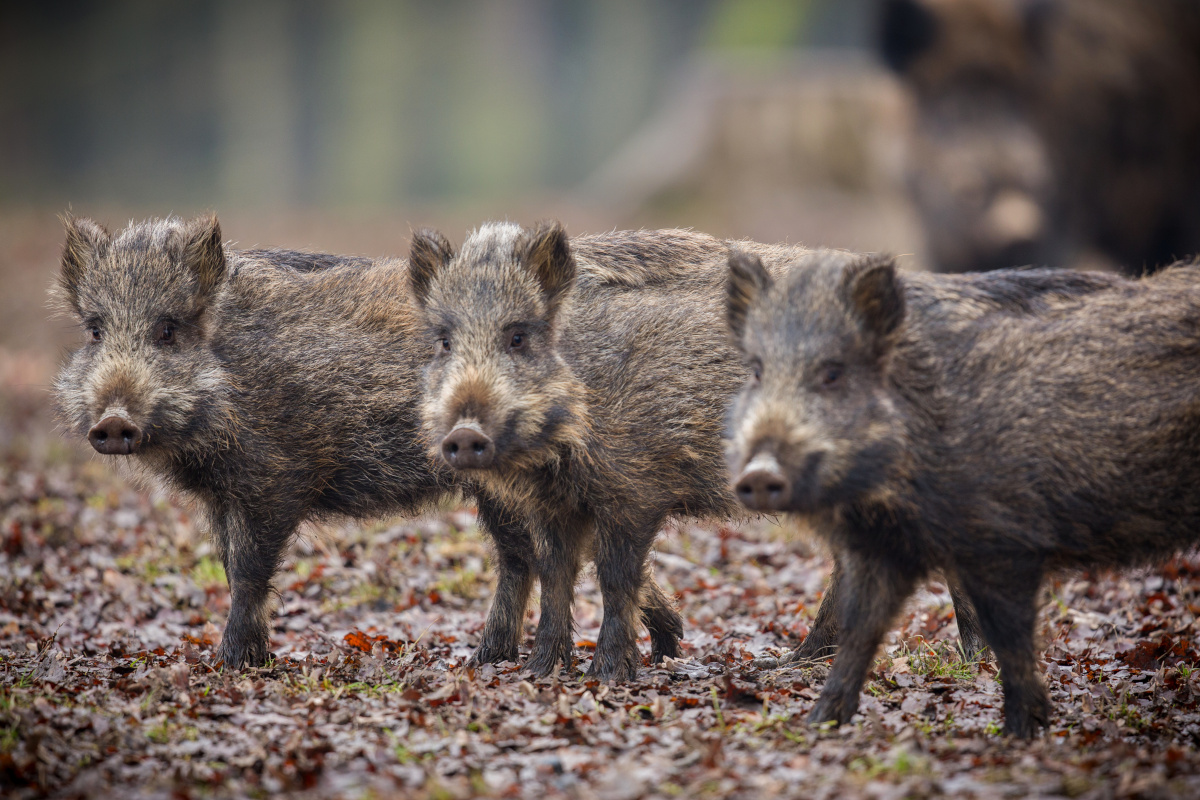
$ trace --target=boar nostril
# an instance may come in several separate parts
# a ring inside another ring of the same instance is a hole
[[[491,466],[494,458],[495,449],[492,440],[475,424],[457,426],[444,439],[442,445],[442,454],[446,462],[456,469],[485,469]]]
[[[141,444],[143,439],[141,430],[132,421],[120,416],[113,415],[104,418],[89,430],[88,438],[94,449],[103,454],[111,454],[128,455],[136,451]]]

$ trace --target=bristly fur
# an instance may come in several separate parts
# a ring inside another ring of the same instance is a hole
[[[1167,556],[1200,541],[1200,407],[1195,384],[1200,371],[1200,265],[1179,266],[1138,282],[1107,274],[1012,270],[973,276],[902,275],[849,259],[806,263],[737,311],[746,321],[740,341],[746,355],[762,365],[760,381],[745,386],[731,416],[733,473],[767,453],[779,466],[783,510],[806,514],[835,551],[842,641],[837,660],[811,719],[846,723],[855,712],[863,681],[882,636],[917,581],[938,570],[966,595],[1004,676],[1005,731],[1028,738],[1049,721],[1050,702],[1036,671],[1034,640],[1037,595],[1043,574],[1067,567],[1117,567]],[[828,381],[828,364],[838,364],[837,381]],[[893,330],[881,349],[876,335]],[[866,288],[861,280],[879,272]]]
[[[269,583],[300,523],[333,515],[359,517],[415,512],[451,489],[450,477],[427,462],[419,438],[418,383],[427,345],[416,335],[405,263],[278,250],[239,251],[224,247],[215,216],[188,222],[166,218],[132,224],[113,237],[91,221],[69,219],[60,282],[84,330],[85,343],[73,352],[54,383],[61,418],[81,437],[106,414],[117,413],[136,424],[147,436],[132,458],[144,471],[196,499],[205,510],[230,583],[232,606],[218,655],[229,668],[264,664],[269,656]],[[528,536],[515,517],[481,496],[479,525],[510,548],[530,547]],[[166,322],[174,326],[174,340],[165,344],[155,337]],[[516,641],[493,642],[515,659]]]

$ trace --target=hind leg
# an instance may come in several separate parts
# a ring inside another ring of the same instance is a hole
[[[947,582],[951,595],[959,631],[961,651],[968,660],[983,660],[987,658],[987,642],[983,634],[977,614],[966,591],[959,585],[958,581],[947,576]]]
[[[976,610],[981,628],[996,657],[1003,686],[1004,699],[1005,733],[1028,740],[1049,723],[1051,704],[1047,691],[1037,670],[1034,637],[1037,609],[1037,599],[1042,573],[1040,564],[1034,563],[996,574],[977,572],[965,576],[964,587]]]
[[[835,654],[839,637],[839,626],[838,619],[843,572],[839,562],[835,559],[830,581],[824,593],[813,624],[809,633],[798,647],[777,659],[766,657],[755,660],[754,665],[760,668],[771,669],[786,665],[827,659]]]
[[[680,654],[679,642],[683,635],[683,621],[673,602],[662,590],[648,570],[643,580],[640,605],[642,620],[649,632],[652,650],[651,659],[652,663],[660,663],[666,657],[678,658]]]
[[[629,681],[634,680],[641,661],[637,646],[637,637],[642,618],[639,602],[643,595],[649,553],[663,520],[658,516],[632,520],[607,518],[597,524],[595,565],[604,605],[604,614],[596,651],[589,674],[602,680]]]

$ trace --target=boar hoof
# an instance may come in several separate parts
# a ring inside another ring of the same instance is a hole
[[[815,726],[832,721],[838,725],[847,724],[857,710],[857,697],[850,700],[840,696],[831,696],[826,693],[822,693],[808,718],[809,724]]]
[[[486,664],[498,664],[504,662],[516,662],[518,657],[516,646],[508,647],[500,646],[485,642],[476,649],[467,662],[467,667],[476,667]]]
[[[1050,708],[1049,700],[1044,699],[1012,708],[1005,708],[1005,717],[1004,734],[1013,737],[1026,740],[1034,738],[1041,730],[1049,726]]]
[[[535,640],[533,651],[527,661],[524,669],[536,677],[545,677],[553,673],[559,664],[569,668],[573,663],[573,645],[568,641],[557,646],[547,646],[539,643]]]
[[[228,644],[223,640],[216,654],[216,661],[221,662],[226,670],[240,670],[246,668],[267,666],[271,660],[272,654],[266,644],[255,646],[240,646],[232,644]]]
[[[636,680],[640,659],[636,654],[629,654],[615,659],[605,658],[598,652],[586,673],[586,677],[606,682],[617,683],[632,682]]]

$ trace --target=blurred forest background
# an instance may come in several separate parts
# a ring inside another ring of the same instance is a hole
[[[815,47],[862,47],[868,43],[872,3],[861,0],[492,0],[316,2],[213,0],[175,4],[122,0],[115,2],[55,2],[13,5],[4,12],[0,114],[3,203],[197,207],[358,209],[428,203],[451,204],[578,189],[654,119],[679,104],[705,72],[768,80],[788,71],[798,54]]]

